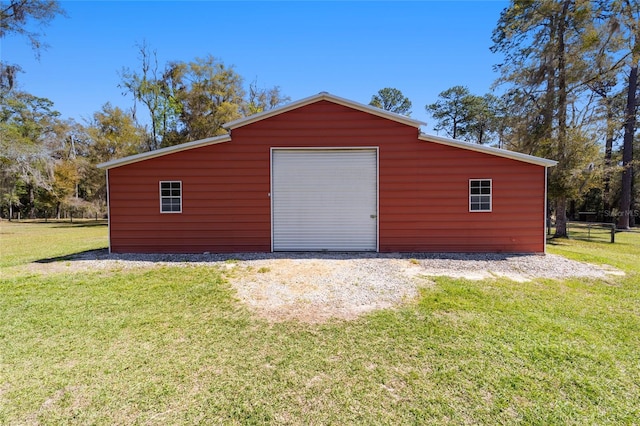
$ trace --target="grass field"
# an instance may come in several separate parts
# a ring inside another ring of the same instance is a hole
[[[107,230],[107,221],[103,220],[97,221],[76,221],[72,223],[63,221],[53,222],[0,222],[0,267],[18,265],[38,260],[52,259],[88,250],[108,247]]]
[[[594,223],[584,222],[569,222],[567,226],[569,237],[574,240],[580,240],[609,243],[611,240],[611,224]],[[616,235],[621,234],[617,230]]]
[[[40,275],[19,267],[33,260],[54,258],[106,246],[106,226],[0,223],[0,319],[0,424],[259,424],[272,423],[283,424],[638,424],[640,405],[640,234],[618,234],[616,244],[581,241],[551,241],[549,251],[579,260],[610,264],[627,271],[627,276],[602,281],[550,280],[516,283],[508,280],[470,281],[439,278],[433,288],[424,289],[416,302],[394,310],[379,311],[351,322],[339,321],[313,325],[296,322],[266,323],[238,302],[220,270],[211,267],[163,268]]]

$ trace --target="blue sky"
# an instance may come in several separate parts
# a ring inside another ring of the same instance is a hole
[[[412,117],[427,122],[430,130],[434,123],[425,110],[425,105],[435,101],[438,93],[454,85],[467,85],[474,94],[486,94],[497,76],[491,67],[501,59],[489,51],[491,33],[507,1],[319,2],[294,2],[136,1],[62,1],[68,16],[55,19],[45,30],[44,41],[50,45],[37,61],[25,38],[9,37],[2,41],[2,60],[23,66],[25,73],[18,76],[19,88],[35,95],[50,98],[63,116],[82,122],[107,102],[125,108],[133,106],[132,98],[123,96],[118,86],[120,79],[118,73],[123,67],[137,68],[139,64],[135,45],[145,40],[157,53],[161,65],[170,60],[187,61],[210,54],[235,68],[248,85],[254,78],[263,87],[280,86],[284,94],[296,100],[324,91],[366,104],[379,89],[391,86],[399,89],[413,102]]]

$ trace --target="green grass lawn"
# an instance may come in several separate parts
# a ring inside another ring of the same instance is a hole
[[[0,267],[18,265],[33,261],[60,257],[84,251],[108,247],[107,230],[107,220],[96,221],[92,220],[75,220],[73,224],[68,221],[40,222],[31,221],[15,222],[9,222],[2,220],[0,224]]]
[[[640,407],[640,234],[619,234],[616,244],[575,241],[551,241],[548,251],[581,260],[614,265],[627,271],[627,276],[600,280],[543,280],[517,284],[508,280],[472,281],[438,278],[435,287],[423,290],[417,302],[394,310],[379,311],[354,321],[336,321],[314,325],[296,322],[269,323],[256,317],[237,301],[223,274],[214,267],[160,267],[153,269],[54,274],[16,273],[15,267],[33,260],[62,256],[106,245],[106,228],[52,224],[1,224],[0,231],[3,271],[0,281],[0,424],[265,424],[575,424],[638,424]]]

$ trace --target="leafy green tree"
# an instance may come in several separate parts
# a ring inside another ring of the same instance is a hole
[[[58,218],[61,210],[71,199],[77,205],[87,193],[82,190],[82,181],[90,167],[88,158],[87,141],[80,136],[84,134],[83,127],[72,121],[63,121],[58,118],[59,114],[53,108],[53,103],[46,98],[39,98],[24,92],[12,91],[5,99],[5,103],[1,109],[0,132],[1,149],[0,160],[3,166],[0,175],[0,186],[2,204],[12,218],[15,207],[22,207],[24,215],[33,218],[54,212]]]
[[[245,93],[242,85],[244,80],[232,67],[228,67],[222,62],[209,55],[204,58],[197,58],[193,61],[188,63],[173,62],[171,76],[173,81],[171,85],[177,88],[175,97],[180,106],[180,119],[184,127],[187,140],[195,140],[227,133],[221,126],[227,122],[242,117]]]
[[[502,104],[500,99],[491,94],[480,96],[472,94],[466,86],[454,86],[440,93],[436,102],[426,106],[426,110],[436,119],[435,131],[445,131],[446,134],[455,139],[461,139],[481,144],[488,143],[497,135],[500,128],[500,123],[497,117]]]
[[[165,73],[165,85],[169,90],[176,105],[175,110],[179,112],[179,124],[174,135],[168,135],[167,145],[219,135],[226,133],[223,124],[241,117],[269,110],[291,99],[283,95],[279,87],[260,88],[255,81],[250,84],[248,95],[243,89],[243,79],[235,70],[209,54],[206,58],[197,58],[189,63],[181,62],[168,63]]]
[[[410,116],[412,104],[409,98],[405,97],[401,91],[395,88],[387,88],[389,87],[378,90],[377,94],[373,95],[369,104],[369,105],[391,112],[408,116]]]
[[[102,181],[104,172],[92,173],[96,165],[91,163],[91,140],[85,127],[71,120],[60,122],[56,132],[58,136],[52,154],[54,161],[51,190],[47,191],[40,191],[42,202],[59,219],[63,211],[71,211],[86,210],[99,211],[103,210],[103,200],[95,196],[92,185],[91,176],[97,176]]]
[[[465,139],[472,142],[483,144],[490,142],[496,135],[500,125],[498,113],[501,106],[500,99],[490,93],[483,96],[471,95],[466,99],[466,103],[468,110],[467,122],[465,128]]]
[[[86,162],[80,164],[82,172],[79,179],[80,191],[85,199],[92,201],[103,207],[106,202],[106,183],[104,171],[99,169],[94,165],[104,162],[145,151],[146,133],[135,121],[132,116],[118,107],[113,107],[110,103],[106,103],[99,112],[95,112],[91,121],[85,130],[86,134],[81,132],[75,136],[77,140],[85,140],[86,152],[83,156]]]
[[[467,87],[458,85],[450,88],[440,93],[436,102],[428,105],[425,108],[433,117],[436,121],[434,128],[437,132],[442,131],[454,139],[461,137],[466,133],[465,126],[469,118],[469,106],[470,92]]]
[[[90,140],[88,148],[88,156],[94,164],[108,161],[126,156],[135,154],[143,151],[144,139],[145,138],[144,131],[134,120],[132,116],[118,107],[114,107],[109,103],[105,103],[100,111],[95,112],[91,121],[86,130]]]
[[[7,216],[10,222],[14,216],[14,212],[15,208],[19,208],[21,206],[20,197],[16,192],[16,188],[14,183],[9,183],[4,180],[8,177],[4,174],[0,174],[0,185],[3,189],[7,188],[7,192],[0,192],[0,205],[2,209],[7,211]]]
[[[52,143],[56,138],[56,127],[59,121],[59,113],[53,109],[53,102],[45,98],[37,97],[25,92],[11,91],[3,94],[0,106],[0,162],[3,166],[2,170],[3,194],[9,194],[8,198],[13,199],[18,187],[23,184],[27,198],[22,204],[28,209],[27,213],[29,217],[36,218],[36,193],[41,187],[47,190],[51,189],[51,177],[54,161],[52,154]]]
[[[67,203],[69,199],[74,198],[78,199],[78,185],[80,178],[79,170],[73,160],[61,160],[54,165],[51,189],[42,195],[45,200],[45,203],[50,209],[55,211],[55,217],[60,220],[63,204]]]
[[[258,87],[256,82],[250,83],[248,96],[243,87],[243,79],[236,71],[211,55],[188,62],[178,61],[168,62],[161,72],[156,51],[149,48],[144,42],[139,48],[141,68],[138,72],[124,67],[120,74],[121,78],[120,87],[124,89],[124,94],[132,94],[135,103],[142,103],[149,112],[150,132],[146,149],[150,150],[226,133],[222,126],[226,122],[245,116],[268,110],[288,101],[289,97],[283,95],[279,87],[267,88]]]

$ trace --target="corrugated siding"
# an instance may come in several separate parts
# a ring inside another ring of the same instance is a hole
[[[272,162],[273,251],[375,251],[377,247],[377,195],[376,150],[351,149],[329,150],[279,150],[273,150]]]
[[[383,252],[403,251],[490,252],[542,252],[544,248],[544,167],[418,140],[417,129],[325,101],[321,101],[232,131],[232,141],[168,155],[109,170],[111,214],[111,245],[114,252],[196,252],[271,251],[270,147],[378,147],[379,176],[379,250]],[[468,212],[469,178],[493,179],[493,209],[492,213]],[[183,214],[159,214],[158,180],[181,180],[183,184]]]
[[[227,142],[164,156],[109,170],[111,227],[111,247],[114,252],[220,252],[270,251],[270,217],[269,148],[260,153],[246,153]],[[158,195],[152,193],[151,188],[158,185],[159,180],[182,180],[182,214],[160,214]]]

